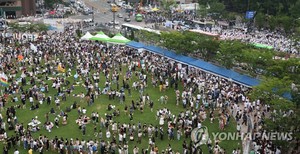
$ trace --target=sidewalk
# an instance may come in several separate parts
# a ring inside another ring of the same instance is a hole
[[[244,123],[242,126],[242,119],[240,119],[238,123],[240,124],[241,128],[241,133],[243,134],[247,133],[252,132],[253,128],[253,117],[250,113],[250,117],[249,115],[248,118],[247,127]],[[252,141],[251,139],[249,140],[243,139],[242,142],[242,153],[245,154],[249,154],[251,150]],[[244,104],[240,103],[239,105],[242,110],[244,109]],[[235,119],[235,115],[232,115],[233,119]],[[236,114],[235,112],[234,114]]]

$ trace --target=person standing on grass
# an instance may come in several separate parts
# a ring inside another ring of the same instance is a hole
[[[130,112],[129,117],[130,117],[130,121],[133,121],[133,114],[134,113]]]
[[[31,148],[28,150],[28,154],[33,154],[33,150]]]
[[[18,149],[15,149],[14,153],[12,154],[19,154],[20,152],[19,153]]]
[[[139,131],[138,134],[138,139],[137,143],[141,144],[142,138],[142,133],[143,135],[142,131]]]
[[[133,150],[133,154],[139,154],[139,148],[135,146]]]
[[[54,120],[55,125],[58,129],[59,127],[59,118],[57,116]]]
[[[109,140],[111,136],[111,131],[110,133],[109,129],[107,129],[106,134],[106,138]]]
[[[181,139],[182,133],[181,129],[178,129],[177,132],[177,140],[179,141]]]
[[[6,144],[4,147],[3,145],[3,154],[8,154],[8,149]]]
[[[55,103],[58,109],[60,110],[60,101],[57,97],[55,100]]]
[[[86,124],[82,124],[82,126],[81,127],[83,136],[85,136],[86,132]]]
[[[164,131],[162,127],[160,127],[160,139],[163,140],[164,135]]]
[[[241,130],[241,126],[238,122],[237,125],[236,129],[237,127],[237,131],[240,135]]]

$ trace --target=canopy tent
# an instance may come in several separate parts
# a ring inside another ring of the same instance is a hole
[[[87,33],[79,39],[82,40],[89,40],[94,36],[89,33],[89,32],[85,32]]]
[[[108,40],[108,43],[121,44],[125,44],[129,42],[130,42],[130,40],[126,38],[119,33],[115,35],[115,36]]]
[[[268,45],[257,43],[253,43],[254,46],[258,48],[264,48],[269,49],[273,49],[273,47]]]
[[[110,38],[101,31],[97,33],[94,37],[90,38],[90,40],[92,40],[106,42],[110,40]]]

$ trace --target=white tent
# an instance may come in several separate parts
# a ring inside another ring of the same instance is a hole
[[[80,38],[80,40],[88,40],[94,36],[92,35],[91,35],[88,31],[85,35]]]

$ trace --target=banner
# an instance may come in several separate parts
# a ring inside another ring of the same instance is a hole
[[[8,77],[3,73],[1,74],[0,75],[0,82],[2,86],[8,86]]]

